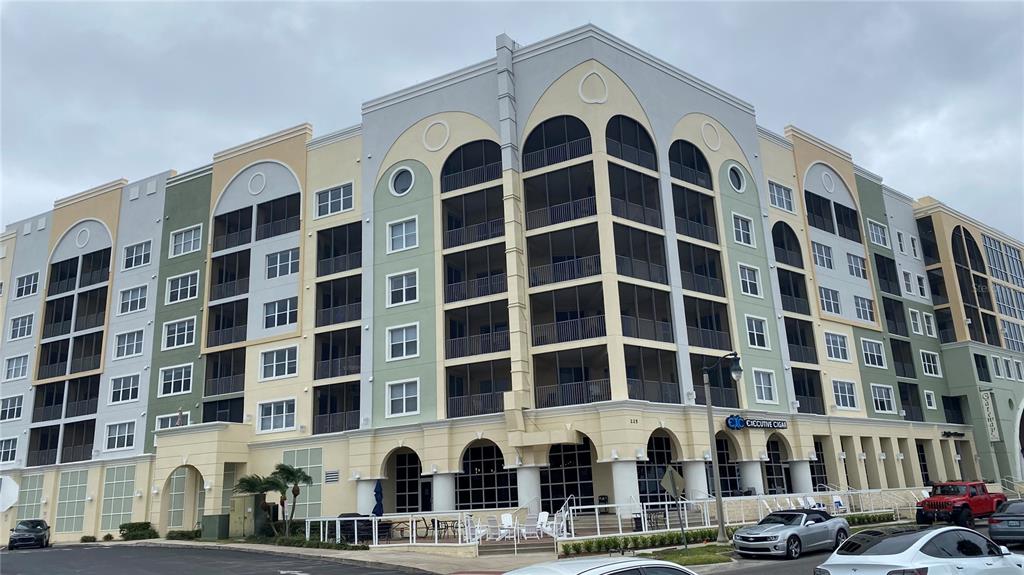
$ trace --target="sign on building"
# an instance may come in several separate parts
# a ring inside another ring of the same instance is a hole
[[[987,391],[980,394],[983,413],[984,415],[990,441],[1001,441],[1001,436],[998,421],[996,416],[994,400],[991,391]]]

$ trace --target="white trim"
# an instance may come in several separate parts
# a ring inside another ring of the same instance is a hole
[[[161,367],[158,371],[157,392],[157,397],[168,397],[188,394],[192,392],[195,381],[194,362],[190,362],[188,363],[180,364]],[[181,368],[188,367],[192,369],[190,369],[189,387],[188,391],[173,392],[164,394],[162,390],[163,386],[163,372]]]
[[[139,426],[135,420],[126,420],[122,421],[117,421],[106,423],[104,428],[103,445],[102,452],[112,452],[132,450],[136,447],[136,440],[138,433],[137,433]],[[131,436],[132,440],[132,445],[123,447],[108,448],[110,427],[124,424],[133,424]]]
[[[832,387],[833,400],[835,400],[837,396],[835,390],[835,383],[841,383],[850,384],[852,390],[851,397],[853,398],[854,406],[841,406],[836,400],[834,404],[837,410],[855,411],[859,411],[860,409],[858,402],[858,390],[856,381],[847,379],[833,378],[831,379]]]
[[[923,324],[926,337],[937,338],[937,331],[933,314],[930,314],[926,312],[922,312]],[[931,333],[927,333],[929,332],[928,326],[931,326]]]
[[[13,278],[13,293],[11,299],[13,301],[24,299],[40,294],[40,284],[42,280],[42,270],[36,270]],[[36,290],[31,294],[17,296],[17,280],[32,275],[36,273]]]
[[[349,180],[344,182],[334,184],[313,191],[312,195],[313,203],[313,220],[318,220],[345,213],[355,210],[356,189],[354,180]],[[317,211],[318,205],[318,194],[337,188],[342,188],[346,185],[352,185],[352,207],[348,209],[343,208],[337,212],[333,212],[323,215],[318,215]]]
[[[122,249],[122,257],[120,263],[120,268],[122,273],[126,271],[135,270],[151,265],[154,257],[153,250],[153,239],[149,238],[131,244],[125,245]],[[150,244],[149,261],[143,264],[125,269],[124,265],[127,254],[127,249],[133,247],[148,243]]]
[[[254,415],[254,434],[266,434],[279,433],[298,430],[298,406],[297,397],[293,396],[280,398],[267,400],[257,402],[256,407],[256,412]],[[293,401],[293,425],[289,427],[284,427],[276,429],[262,429],[261,424],[261,407],[264,405],[288,401]]]
[[[912,333],[916,335],[924,335],[924,329],[922,313],[921,311],[914,308],[908,308],[908,314],[910,321],[910,325]],[[914,320],[915,314],[918,320],[917,323],[917,329],[914,329]]]
[[[413,377],[404,379],[389,381],[385,383],[385,419],[417,415],[421,413],[422,398],[420,381],[420,377]],[[417,409],[413,412],[405,412],[398,414],[391,413],[391,399],[390,390],[393,385],[410,383],[411,382],[416,382],[416,389]]]
[[[27,353],[4,357],[2,368],[2,374],[0,374],[3,382],[19,381],[23,379],[27,379],[29,377],[30,367],[30,354]],[[19,377],[8,379],[7,376],[7,365],[9,360],[24,357],[26,361],[25,368],[25,375]]]
[[[754,395],[755,403],[778,405],[779,401],[778,385],[776,379],[775,371],[761,368],[752,368],[752,374],[761,373],[767,373],[771,375],[772,393],[775,401],[763,400],[757,398],[757,386],[756,375],[752,375],[751,381],[754,389]]]
[[[925,401],[925,408],[932,410],[937,410],[937,406],[936,397],[934,391],[930,390],[924,390],[923,393]],[[931,398],[931,406],[929,406],[929,398]]]
[[[117,311],[115,312],[115,316],[123,316],[146,311],[150,300],[148,288],[148,284],[141,284],[125,288],[118,291],[117,306]],[[145,297],[145,306],[142,307],[135,310],[124,312],[121,311],[121,299],[124,292],[136,289],[144,287],[146,292]]]
[[[106,404],[109,406],[133,403],[139,401],[142,391],[143,381],[141,372],[136,372],[112,376],[107,379],[107,400]],[[112,384],[114,379],[118,379],[131,377],[136,375],[138,378],[138,392],[135,399],[123,400],[115,402],[112,399],[113,389]]]
[[[16,394],[0,397],[0,401],[20,397],[22,401],[19,407],[19,412],[18,417],[14,418],[4,419],[0,419],[0,422],[10,422],[17,421],[21,420],[26,410],[25,394],[23,393]]]
[[[852,354],[850,343],[851,337],[844,333],[832,331],[823,330],[823,346],[826,352],[826,359],[830,361],[845,363],[853,363]],[[835,358],[829,355],[828,348],[828,343],[827,336],[832,335],[841,337],[844,341],[847,355],[847,359]]]
[[[0,437],[0,445],[1,447],[3,442],[13,440],[14,442],[14,454],[11,460],[4,460],[0,459],[0,464],[6,464],[15,462],[17,460],[18,446],[18,436],[12,436],[8,437]]]
[[[204,246],[203,231],[203,222],[199,222],[199,223],[187,226],[170,232],[168,236],[167,256],[168,260],[190,254],[202,251]],[[199,248],[194,250],[175,255],[173,254],[174,240],[174,235],[186,231],[199,227]]]
[[[885,352],[885,346],[883,341],[866,338],[860,338],[861,346],[861,359],[864,366],[867,367],[881,369],[888,369],[888,363]],[[864,350],[864,342],[869,342],[876,343],[880,346],[883,365],[881,366],[872,365],[866,363],[866,354]]]
[[[297,275],[302,273],[301,266],[301,258],[300,249],[298,246],[265,253],[263,259],[263,272],[264,281],[273,281],[293,275]],[[290,271],[292,260],[288,260],[288,265],[289,271],[283,274],[279,273],[273,278],[269,277],[269,272],[271,268],[269,261],[270,256],[278,256],[278,262],[273,266],[279,269],[282,267],[280,255],[292,252],[293,250],[296,254],[295,262],[297,269],[295,272]]]
[[[415,174],[413,170],[404,164],[398,166],[390,172],[387,178],[389,192],[390,192],[392,196],[401,198],[406,196],[411,192],[415,184]],[[397,193],[393,186],[394,180],[398,173],[403,170],[409,172],[412,179],[408,190],[403,193]]]
[[[884,384],[871,383],[870,386],[871,392],[870,396],[873,410],[877,413],[890,414],[897,414],[896,395],[893,386]],[[893,404],[893,411],[875,409],[875,402],[874,389],[877,388],[885,388],[889,390],[890,394],[890,400]]]
[[[200,330],[197,319],[197,315],[187,316],[177,319],[166,321],[162,323],[160,331],[160,337],[161,351],[165,351],[187,347],[195,345],[197,340],[197,332]],[[170,347],[166,347],[167,331],[168,325],[186,321],[191,319],[193,322],[193,333],[192,342],[179,345],[175,345]]]
[[[796,202],[792,188],[788,186],[783,185],[776,181],[768,179],[768,191],[769,207],[777,209],[785,213],[796,214]],[[771,200],[771,187],[773,184],[778,187],[788,190],[790,195],[789,199],[793,206],[792,210],[774,204]],[[787,144],[788,140],[786,140]]]
[[[385,292],[384,296],[386,308],[400,307],[409,304],[418,303],[420,292],[418,268],[417,268],[406,270],[385,275],[385,284],[384,286]],[[415,274],[416,288],[416,297],[415,299],[393,304],[390,300],[391,289],[390,285],[390,281],[392,277],[408,274],[409,273]]]
[[[143,327],[138,329],[131,329],[124,331],[113,333],[114,337],[112,339],[112,350],[111,357],[112,361],[117,361],[142,356],[145,352],[145,331]],[[130,334],[132,333],[138,333],[142,334],[140,345],[141,351],[138,353],[122,356],[117,356],[118,340],[119,336]]]
[[[732,238],[733,242],[739,245],[755,249],[757,248],[757,242],[755,228],[753,219],[739,212],[731,211],[732,218],[730,221],[730,230],[732,233]],[[746,220],[750,223],[750,229],[751,243],[749,244],[743,243],[736,240],[735,223],[735,218],[737,217]]]
[[[761,269],[757,266],[738,261],[737,266],[740,290],[742,294],[751,297],[762,299],[764,299],[764,283],[762,279]],[[758,294],[751,294],[743,289],[743,283],[742,268],[746,268],[755,271],[757,278]]]
[[[390,221],[385,223],[385,231],[386,253],[388,255],[402,252],[418,248],[420,245],[419,239],[420,235],[420,227],[418,223],[418,215],[413,215],[415,216],[406,217]],[[403,247],[403,248],[393,250],[391,244],[391,236],[390,232],[391,226],[395,224],[408,222],[410,220],[414,222],[416,227],[415,245]]]
[[[420,321],[385,327],[385,342],[386,362],[398,361],[420,357],[421,345],[421,340]],[[396,357],[391,357],[391,340],[390,335],[393,330],[401,329],[416,326],[417,337],[416,341],[417,345],[416,347],[417,351],[415,355]]]
[[[164,305],[172,305],[199,298],[200,286],[199,278],[200,270],[193,270],[193,271],[173,276],[167,277],[165,285],[165,296]],[[196,275],[196,295],[191,297],[180,299],[173,302],[169,301],[170,290],[171,292],[170,284],[172,280],[186,277],[192,275]]]
[[[191,410],[182,410],[181,415],[188,421],[182,426],[171,426],[164,428],[159,427],[159,421],[161,418],[172,417],[176,417],[179,415],[177,412],[170,414],[159,415],[155,416],[154,423],[154,432],[163,429],[171,429],[177,427],[183,427],[187,426],[191,424]]]
[[[7,341],[17,341],[30,338],[33,336],[35,330],[34,313],[30,313],[17,316],[11,317],[10,322],[5,326],[6,330]],[[31,317],[32,319],[30,327],[27,334],[19,337],[10,337],[13,331],[14,324],[14,320],[26,318],[24,317]]]
[[[298,377],[299,363],[298,345],[285,345],[283,346],[261,350],[259,356],[259,375],[257,381],[271,381]],[[295,373],[278,376],[273,376],[268,378],[263,376],[263,370],[264,366],[263,359],[265,354],[284,350],[289,349],[296,349],[296,369]]]
[[[941,378],[943,377],[943,373],[940,354],[927,350],[919,350],[919,357],[921,364],[922,374],[928,377]],[[934,356],[936,368],[938,372],[935,374],[926,373],[924,359],[925,355]],[[1010,374],[1012,379],[1013,379],[1012,374]]]
[[[748,314],[744,314],[744,335],[746,339],[747,346],[753,349],[766,350],[770,351],[772,349],[768,327],[768,319],[765,317]],[[749,336],[750,332],[747,322],[748,319],[760,320],[764,322],[764,331],[765,345],[764,347],[753,345],[750,342]]]
[[[747,178],[743,170],[736,161],[730,161],[728,166],[726,169],[726,178],[730,184],[730,188],[734,190],[734,192],[741,194],[746,192]],[[731,171],[735,168],[740,176],[741,184],[738,188],[732,184]],[[717,151],[717,149],[712,149],[712,151]]]
[[[867,227],[869,243],[888,249],[892,252],[892,240],[890,236],[889,229],[887,225],[874,220],[870,218],[866,218],[868,223]],[[885,230],[885,238],[889,245],[884,244],[880,244],[874,241],[871,235],[871,231],[870,224],[872,223],[876,224]]]

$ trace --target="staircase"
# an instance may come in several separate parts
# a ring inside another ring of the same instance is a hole
[[[493,542],[481,541],[478,548],[478,552],[479,556],[503,555],[510,555],[517,552],[520,554],[542,554],[546,553],[554,557],[554,543],[552,539],[548,537],[538,539],[520,540],[517,545],[514,542],[505,540]]]
[[[594,513],[576,514],[573,523],[573,531],[576,537],[594,536],[598,535],[598,526],[600,526],[600,536],[615,536],[620,534],[620,521],[614,513],[600,514],[595,517]],[[673,506],[668,507],[668,523],[660,509],[656,511],[648,510],[648,520],[647,527],[649,531],[663,529],[680,529],[679,516]],[[704,525],[704,518],[700,509],[693,508],[689,509],[683,508],[683,519],[690,528],[700,527]],[[621,518],[621,534],[641,533],[642,527],[634,522],[637,520],[630,516]]]

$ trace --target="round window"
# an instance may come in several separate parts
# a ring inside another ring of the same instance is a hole
[[[414,180],[414,176],[411,170],[407,168],[400,168],[393,173],[390,183],[391,191],[394,195],[399,196],[407,194],[412,188]]]
[[[730,166],[728,173],[730,182],[733,188],[738,192],[744,192],[745,182],[744,177],[740,169],[736,166]]]

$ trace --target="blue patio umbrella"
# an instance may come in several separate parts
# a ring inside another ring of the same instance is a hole
[[[372,511],[372,515],[377,516],[382,516],[384,512],[383,507],[383,491],[381,482],[378,478],[375,485],[374,490],[375,505]]]

